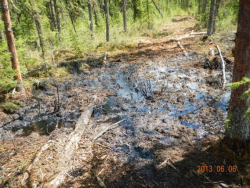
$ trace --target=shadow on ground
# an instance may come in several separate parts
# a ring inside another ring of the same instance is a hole
[[[131,163],[121,165],[117,162],[110,160],[104,162],[107,164],[111,162],[110,169],[106,169],[97,178],[96,173],[101,170],[100,166],[103,166],[103,161],[99,158],[100,152],[94,153],[93,159],[91,162],[93,165],[91,169],[82,168],[74,169],[71,173],[72,178],[61,187],[104,187],[103,182],[107,187],[114,188],[134,188],[138,187],[177,188],[214,187],[250,187],[250,178],[249,171],[250,169],[248,152],[242,150],[234,151],[230,150],[222,141],[218,141],[215,143],[210,140],[203,139],[205,140],[197,142],[189,151],[189,152],[183,156],[183,160],[173,162],[175,158],[170,159],[166,153],[165,159],[157,154],[159,150],[165,150],[170,149],[157,144],[155,144],[150,150],[153,157],[152,162],[147,165],[134,165]],[[85,179],[81,179],[87,171],[90,172],[90,176]],[[197,173],[198,169],[206,171]]]

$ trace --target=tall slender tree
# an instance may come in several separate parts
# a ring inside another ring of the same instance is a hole
[[[59,7],[57,3],[57,0],[54,0],[54,6],[56,17],[56,22],[58,33],[58,37],[60,42],[61,40],[61,23],[59,13],[60,15],[59,8]]]
[[[213,25],[214,21],[213,23],[214,18],[215,8],[215,0],[211,0],[210,11],[209,17],[209,21],[208,26],[207,33],[209,36],[213,34]]]
[[[22,80],[22,77],[19,64],[17,52],[15,44],[14,36],[12,28],[12,26],[9,9],[7,0],[1,0],[2,18],[4,23],[6,35],[8,45],[8,49],[10,52],[12,56],[11,59],[12,64],[12,68],[15,70],[17,70],[16,79],[18,83],[17,84],[17,89],[19,92],[24,93],[25,91]]]
[[[38,35],[41,49],[42,51],[42,55],[45,66],[46,68],[47,61],[46,63],[45,48],[45,42],[43,32],[42,26],[40,20],[39,13],[32,8],[33,7],[36,5],[34,4],[33,0],[29,0],[30,7],[26,5],[27,6],[25,6],[32,15],[33,19],[34,19]],[[46,69],[47,71],[47,68]]]
[[[105,7],[105,11],[106,25],[106,41],[110,41],[110,37],[109,24],[109,11],[108,0],[104,0]]]
[[[54,0],[50,0],[49,5],[50,12],[51,26],[51,30],[54,31],[57,27],[56,18],[55,9]]]
[[[250,19],[250,0],[240,0],[239,3],[238,26],[236,37],[235,52],[235,61],[233,71],[233,82],[241,81],[244,76],[250,78]],[[229,128],[227,132],[227,136],[232,139],[239,140],[245,140],[250,139],[250,118],[245,116],[246,112],[250,107],[250,103],[245,99],[240,99],[241,94],[246,91],[250,89],[250,85],[243,85],[238,88],[234,90],[232,90],[230,103],[229,110]]]
[[[91,0],[88,0],[88,7],[89,17],[90,25],[90,29],[92,33],[92,37],[94,40],[94,29],[93,20],[92,11],[92,7]]]
[[[124,32],[127,32],[127,24],[126,11],[126,0],[123,0],[123,8],[122,6],[123,14],[123,20]]]
[[[214,15],[212,27],[212,33],[215,33],[216,29],[216,19],[218,15],[219,8],[220,4],[220,0],[216,0],[215,6],[215,10]]]

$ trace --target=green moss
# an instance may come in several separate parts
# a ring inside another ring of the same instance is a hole
[[[21,105],[21,102],[18,100],[11,100],[11,104],[12,103],[19,106]]]
[[[233,115],[231,112],[228,116],[228,117],[224,122],[225,127],[226,131],[230,131],[231,129],[231,124],[230,126],[231,122],[232,118],[233,120]]]
[[[51,75],[53,77],[58,78],[65,77],[70,75],[69,72],[68,72],[66,67],[61,67],[52,69],[51,68],[48,72],[50,76]]]
[[[16,101],[8,102],[7,102],[1,105],[1,106],[3,109],[5,113],[13,113],[17,110],[19,109],[19,105],[17,105],[17,101],[15,100]],[[20,102],[19,103],[20,105]]]
[[[79,68],[79,70],[85,72],[89,72],[90,66],[86,63],[82,63]]]

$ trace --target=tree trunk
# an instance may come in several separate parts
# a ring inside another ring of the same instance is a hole
[[[157,4],[156,4],[154,0],[152,0],[153,3],[159,13],[160,13],[161,17],[163,17],[163,15],[160,9]]]
[[[90,25],[90,29],[92,33],[92,39],[94,39],[94,27],[93,22],[92,9],[91,2],[90,1],[92,0],[88,0],[88,7],[89,17]]]
[[[132,0],[133,12],[133,16],[134,22],[136,20],[138,13],[138,9],[137,5],[136,0]]]
[[[219,8],[220,4],[220,0],[216,0],[215,7],[215,9],[213,21],[213,23],[212,27],[213,25],[212,29],[212,33],[215,33],[216,29],[216,19],[218,15]]]
[[[94,15],[95,23],[96,27],[99,27],[98,19],[96,7],[97,6],[94,1],[94,8],[93,6]]]
[[[147,3],[146,5],[148,6],[146,6],[147,10],[147,19],[148,25],[148,29],[151,29],[151,18],[150,13],[149,0],[147,0],[146,4]]]
[[[67,9],[68,9],[69,16],[74,30],[77,36],[77,33],[75,25],[73,16],[71,11],[68,7]],[[70,5],[69,5],[68,0],[65,0],[66,5],[67,7],[67,5],[71,6],[71,3],[70,4]]]
[[[109,25],[109,13],[108,0],[104,0],[105,6],[105,10],[106,24],[106,41],[110,41]]]
[[[239,5],[238,23],[238,27],[236,36],[235,55],[235,60],[233,72],[233,78],[232,82],[241,81],[244,76],[250,78],[250,47],[250,16],[249,18],[250,12],[250,1],[240,0]],[[242,100],[239,98],[241,94],[250,88],[250,85],[242,85],[238,89],[232,90],[230,103],[229,110],[229,128],[227,132],[227,136],[232,139],[239,140],[245,140],[250,139],[250,117],[243,118],[247,111],[250,107],[250,103],[246,99]]]
[[[198,10],[197,14],[200,15],[201,13],[201,0],[198,0]]]
[[[30,11],[32,15],[35,22],[36,27],[39,39],[40,45],[42,51],[42,55],[45,66],[46,67],[47,62],[46,64],[45,49],[45,44],[44,40],[43,35],[42,25],[41,25],[38,13],[34,10],[26,5],[25,7],[29,10],[27,11]],[[32,1],[33,0],[29,0],[29,5],[30,3],[31,7],[34,7],[34,5]]]
[[[207,9],[207,4],[208,0],[203,0],[203,5],[202,9],[203,19],[202,18],[203,22],[206,22],[206,18],[205,14]]]
[[[2,42],[5,42],[6,40],[4,34],[4,32],[1,28],[0,33],[0,37]]]
[[[43,36],[43,32],[41,24],[38,16],[36,12],[35,14],[34,12],[33,17],[35,21],[37,31],[39,39],[40,45],[42,51],[42,55],[44,63],[46,64],[45,48],[45,44]]]
[[[61,25],[59,13],[59,8],[57,4],[57,0],[54,0],[54,6],[56,17],[56,23],[58,32],[58,36],[60,42],[61,40]]]
[[[127,25],[126,12],[126,0],[123,0],[123,20],[124,32],[127,32]]]
[[[215,0],[211,0],[210,12],[209,17],[209,21],[208,26],[207,33],[210,37],[213,33],[212,34],[213,22],[214,16],[215,4]]]
[[[4,23],[8,47],[9,50],[12,55],[11,60],[12,64],[12,68],[17,71],[16,79],[18,83],[17,86],[17,90],[20,92],[24,93],[25,91],[22,80],[22,77],[19,65],[18,57],[16,49],[14,37],[12,27],[10,15],[9,11],[8,2],[7,0],[2,0],[1,2],[2,14],[2,18]]]
[[[51,19],[50,17],[51,21],[51,30],[54,31],[57,27],[56,20],[55,11],[54,7],[55,9],[54,0],[50,0],[50,7],[49,5],[50,9],[50,15]]]

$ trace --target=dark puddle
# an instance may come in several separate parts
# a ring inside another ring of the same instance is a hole
[[[151,135],[149,136],[154,136],[155,134],[155,132],[153,131],[147,131],[143,130],[143,133],[146,134]]]
[[[186,122],[182,122],[181,120],[181,124],[186,126],[190,128],[197,129],[198,127],[198,126],[191,123]]]
[[[139,146],[135,146],[134,148],[135,152],[140,156],[138,157],[145,159],[152,160],[152,156],[149,152],[144,149],[146,148]]]
[[[182,111],[170,114],[168,115],[171,117],[176,117],[184,115],[197,109],[195,108],[191,106],[192,107],[189,107],[186,109]]]
[[[116,83],[120,89],[118,89],[117,95],[125,99],[131,100],[140,101],[144,99],[144,96],[141,90],[140,92],[137,87],[136,89],[135,87],[135,83],[134,83],[127,77],[123,74],[119,75],[117,75],[118,79],[117,79]]]
[[[117,103],[115,97],[116,96],[109,96],[107,101],[101,105],[100,105],[96,107],[95,107],[93,112],[92,117],[98,117],[102,115],[106,115],[112,113],[117,113],[121,112],[121,110],[117,108]]]
[[[222,112],[226,112],[226,109],[230,99],[231,95],[231,94],[232,93],[228,92],[223,95],[222,96],[219,102],[216,103],[215,106],[220,108],[224,111]]]
[[[201,82],[198,81],[203,78],[198,78],[196,69],[182,69],[167,67],[159,67],[145,70],[145,75],[150,73],[154,74],[154,78],[151,80],[146,80],[146,78],[140,78],[137,76],[133,76],[132,73],[138,71],[131,68],[132,71],[125,71],[130,68],[125,69],[118,67],[121,65],[117,65],[117,73],[112,70],[106,72],[96,71],[99,75],[91,81],[85,78],[72,83],[74,87],[79,86],[88,86],[90,91],[92,91],[98,87],[107,91],[115,92],[115,94],[108,96],[108,99],[100,105],[94,108],[94,111],[92,117],[97,118],[103,115],[107,115],[125,113],[138,113],[137,115],[152,113],[165,113],[169,115],[169,117],[180,117],[189,114],[198,114],[200,111],[200,107],[206,105],[204,101],[209,96],[201,88]],[[22,129],[24,135],[28,135],[33,131],[48,135],[51,132],[57,127],[71,126],[75,124],[69,121],[77,121],[78,116],[74,116],[73,113],[68,115],[68,117],[50,117],[48,114],[43,117],[36,117],[31,120],[29,125],[21,126],[16,126],[20,128],[13,128],[13,132]],[[169,100],[158,104],[158,106],[152,104],[155,99],[154,92],[160,92],[163,86],[159,83],[157,79],[165,82],[165,92],[172,92],[174,93],[186,87],[196,94],[189,94],[181,96],[184,98],[179,97],[185,102],[177,101],[177,104]],[[133,121],[127,116],[121,116],[109,118],[106,122],[115,123],[125,118],[126,120],[121,123],[127,129],[132,131],[133,127]],[[220,100],[215,102],[214,104],[217,108],[221,108],[225,113],[226,107],[230,98],[230,93],[227,92],[222,96]],[[186,120],[178,118],[181,124],[194,129],[197,129],[200,125],[193,124]],[[63,84],[64,89],[60,92],[67,92],[70,86]],[[63,103],[68,98],[62,95],[61,100]],[[166,83],[164,80],[167,73],[169,77]],[[149,132],[146,134],[155,134]],[[192,95],[194,97],[187,98]],[[169,86],[172,84],[173,87]]]
[[[63,126],[63,124],[58,122],[56,118],[50,117],[51,118],[47,118],[44,120],[32,121],[34,122],[27,124],[29,125],[24,126],[24,124],[20,125],[21,126],[16,126],[12,127],[12,131],[16,133],[17,135],[22,136],[27,136],[31,134],[33,132],[37,132],[41,135],[48,135],[57,127],[59,128]]]

